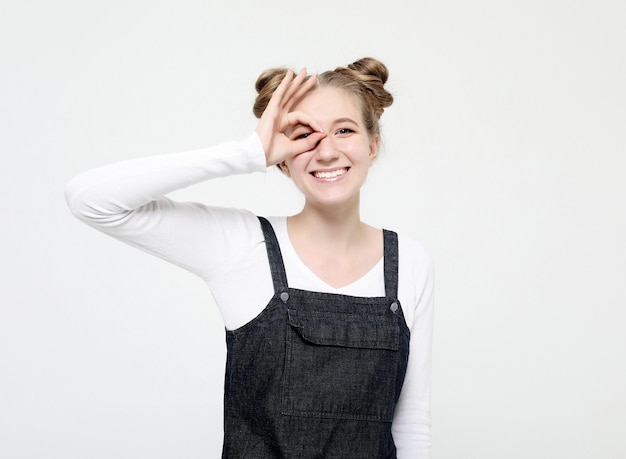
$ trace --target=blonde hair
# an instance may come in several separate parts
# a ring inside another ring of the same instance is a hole
[[[334,87],[344,89],[355,95],[360,104],[364,123],[369,134],[372,136],[380,134],[379,120],[385,109],[393,103],[393,96],[383,87],[389,77],[387,67],[381,62],[373,58],[365,57],[347,66],[324,72],[318,75],[318,83],[320,87]],[[263,72],[258,78],[255,85],[258,94],[253,107],[253,113],[259,119],[265,110],[274,92],[288,71],[286,68],[275,68]]]

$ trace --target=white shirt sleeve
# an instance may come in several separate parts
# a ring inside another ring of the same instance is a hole
[[[257,221],[249,212],[210,207],[197,203],[179,203],[164,197],[169,193],[209,179],[232,175],[266,171],[265,156],[258,136],[254,133],[245,140],[187,152],[152,156],[118,163],[90,170],[75,177],[66,186],[65,196],[71,211],[79,219],[107,234],[193,272],[208,281],[220,269],[225,269],[237,259],[243,257],[255,241],[247,238],[251,221],[255,226],[253,231],[258,238],[260,230],[256,231]]]
[[[67,184],[65,194],[70,209],[77,218],[102,232],[181,267],[201,277],[211,288],[227,328],[234,329],[246,323],[258,314],[273,293],[269,268],[266,259],[263,235],[258,220],[254,214],[245,210],[213,207],[198,203],[174,201],[164,196],[169,193],[206,180],[233,175],[267,171],[266,158],[258,135],[254,133],[244,140],[186,152],[151,156],[118,163],[90,170],[75,177]],[[234,290],[229,285],[237,285],[243,274],[251,287],[243,290],[247,298],[232,299],[232,291],[242,291],[240,285]],[[230,294],[230,301],[224,301],[224,289]]]
[[[411,331],[408,366],[404,384],[396,410],[392,427],[392,431],[397,448],[397,459],[431,459],[430,397],[434,295],[434,276],[432,259],[418,246],[416,250],[411,250],[412,269],[410,273],[400,273],[399,296],[407,295],[406,288],[409,284],[413,289],[413,311],[407,311],[409,305],[402,305],[407,312],[408,325]],[[400,243],[408,243],[404,237]],[[410,276],[410,281],[406,276]]]

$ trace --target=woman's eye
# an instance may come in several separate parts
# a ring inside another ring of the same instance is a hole
[[[342,128],[337,131],[337,134],[342,135],[348,134],[354,132],[352,129],[346,128]]]
[[[304,139],[311,135],[313,133],[311,132],[303,132],[305,133],[297,134],[295,135],[294,140]]]

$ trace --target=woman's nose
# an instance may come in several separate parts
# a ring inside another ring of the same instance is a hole
[[[320,161],[330,161],[336,159],[338,156],[338,152],[333,142],[332,143],[332,138],[325,137],[319,141],[315,149],[315,154],[316,158]]]

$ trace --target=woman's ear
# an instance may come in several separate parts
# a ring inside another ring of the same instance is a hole
[[[290,174],[289,169],[285,161],[283,161],[278,165],[280,169],[287,177],[291,177]]]
[[[379,149],[380,142],[380,138],[379,134],[371,137],[370,144],[370,153],[369,151],[370,166],[372,165],[377,157]]]

